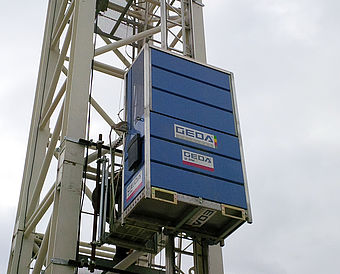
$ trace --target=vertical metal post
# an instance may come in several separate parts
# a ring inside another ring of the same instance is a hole
[[[192,27],[191,8],[191,4],[192,4],[191,0],[181,0],[181,5],[182,23],[183,51],[183,55],[193,57],[193,36]]]
[[[167,21],[167,0],[161,0],[161,37],[161,45],[163,49],[167,49],[168,45],[168,40]]]
[[[45,234],[42,241],[34,267],[32,274],[39,274],[41,271],[43,265],[46,258],[48,247],[49,238],[50,234],[50,227],[51,221],[50,221],[46,229]]]
[[[93,29],[95,14],[96,0],[76,0],[74,9],[73,20],[73,29],[71,43],[69,70],[66,91],[62,136],[63,140],[58,165],[57,184],[60,189],[54,209],[58,213],[53,216],[52,226],[54,234],[50,238],[54,238],[51,255],[53,259],[63,259],[67,261],[76,258],[79,222],[81,191],[81,182],[83,173],[84,157],[84,147],[71,141],[86,138],[86,127],[91,67],[93,56]],[[54,264],[53,261],[47,269],[46,273],[57,274],[55,273],[74,274],[74,268],[66,265]]]
[[[218,245],[214,245],[216,246],[209,246],[208,253],[208,257],[209,273],[216,274],[224,274],[223,265],[222,248]]]
[[[92,232],[91,254],[91,268],[94,263],[96,251],[96,236],[97,232],[98,216],[99,213],[97,207],[94,207],[93,225]],[[96,178],[96,189],[98,190],[100,186],[100,175],[101,165],[102,145],[103,144],[102,137],[102,133],[101,135],[100,133],[99,138],[97,145],[98,157],[97,161]],[[93,269],[90,270],[93,271]]]
[[[106,157],[104,155],[101,160],[102,162],[102,176],[100,192],[100,203],[99,222],[99,226],[98,230],[97,241],[101,242],[101,238],[105,231],[106,219],[107,199],[108,182],[107,165],[108,161]]]
[[[50,227],[48,247],[47,255],[46,260],[48,265],[50,263],[53,256],[53,252],[54,244],[57,239],[55,234],[56,228],[56,222],[58,215],[59,204],[60,190],[60,186],[59,184],[60,180],[58,175],[57,178],[54,194],[54,200],[53,209],[50,222]],[[46,273],[51,273],[49,268],[47,268]]]
[[[209,272],[208,262],[208,252],[209,248],[205,240],[203,239],[195,239],[194,242],[194,260],[195,270],[195,274],[216,274],[218,273]]]
[[[174,241],[174,236],[172,235],[168,235],[167,237],[165,250],[166,262],[166,274],[175,274],[175,255],[174,248],[175,250]]]
[[[203,7],[202,0],[190,0],[192,3],[192,28],[193,46],[194,52],[193,57],[197,60],[206,63],[206,50],[205,41],[204,28],[203,11]]]
[[[203,7],[202,0],[194,0],[196,1],[189,0],[192,1],[192,8],[191,10],[192,14],[192,18],[193,46],[194,52],[193,57],[197,60],[206,63],[206,51],[204,30]],[[218,246],[209,246],[207,252],[209,268],[211,266],[214,271],[210,273],[217,274],[224,274],[223,268],[222,247]]]
[[[179,236],[178,239],[178,249],[181,250],[182,250],[183,242],[182,234],[177,235]],[[177,265],[180,270],[181,268],[182,258],[182,254],[180,253],[178,253],[177,261]]]

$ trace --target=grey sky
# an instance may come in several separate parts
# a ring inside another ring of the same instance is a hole
[[[246,158],[251,198],[253,208],[254,224],[240,229],[228,241],[225,250],[226,273],[339,273],[340,230],[337,218],[340,203],[337,197],[340,189],[338,171],[340,166],[339,151],[339,115],[340,89],[339,66],[339,48],[340,44],[338,11],[340,6],[336,1],[217,1],[219,8],[206,7],[207,38],[209,62],[227,68],[235,73],[238,101]]]
[[[335,274],[340,273],[340,222],[337,218],[340,206],[339,198],[340,186],[338,171],[340,167],[340,131],[339,127],[340,107],[340,52],[339,18],[340,2],[331,0],[318,1],[312,0],[233,0],[205,1],[205,14],[208,63],[234,72],[239,110],[246,160],[254,224],[243,226],[228,239],[223,250],[226,274],[273,274],[320,273]],[[2,147],[1,169],[3,192],[0,201],[0,224],[2,244],[0,248],[0,269],[6,269],[12,231],[22,174],[41,45],[47,1],[37,0],[28,5],[26,1],[21,0],[9,3],[3,3],[0,15],[2,38],[0,55],[2,60],[0,94],[1,98],[0,135]]]

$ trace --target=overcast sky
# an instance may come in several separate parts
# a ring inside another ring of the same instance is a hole
[[[340,2],[335,0],[212,0],[205,2],[205,14],[208,63],[234,72],[246,161],[254,223],[250,225],[245,225],[228,238],[223,251],[226,274],[321,274],[340,274],[340,222],[339,218],[340,194],[339,172],[340,168],[340,129],[339,125],[340,109],[340,15]],[[1,231],[0,262],[0,272],[4,273],[6,268],[20,187],[32,108],[47,4],[47,0],[23,1],[2,2],[0,13],[1,37],[0,96],[0,119],[2,194],[0,201],[0,227]]]

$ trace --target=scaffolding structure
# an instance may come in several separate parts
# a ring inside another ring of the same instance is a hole
[[[83,234],[92,234],[92,221],[86,223],[86,218],[95,219],[94,214],[84,210],[84,204],[91,203],[95,183],[101,176],[96,167],[97,160],[115,150],[114,159],[116,166],[112,164],[112,174],[121,167],[121,137],[125,130],[125,122],[119,120],[120,109],[108,110],[105,104],[106,100],[115,102],[119,105],[121,83],[125,73],[145,43],[160,47],[171,52],[190,57],[205,63],[206,57],[202,6],[202,0],[49,0],[40,64],[23,177],[7,273],[12,274],[39,273],[54,274],[59,273],[70,274],[81,268],[104,273],[172,273],[224,274],[221,246],[208,246],[204,239],[192,238],[184,234],[174,235],[161,235],[158,245],[158,254],[149,254],[142,251],[134,250],[124,259],[118,261],[112,260],[117,250],[114,246],[106,245],[96,246],[88,236],[83,239]],[[114,93],[102,94],[101,100],[95,100],[96,77],[100,74],[116,79]],[[98,129],[89,118],[92,111],[106,123],[106,129]],[[110,140],[89,141],[89,136],[98,136],[104,132],[107,136],[110,131]],[[118,114],[114,118],[111,113]]]

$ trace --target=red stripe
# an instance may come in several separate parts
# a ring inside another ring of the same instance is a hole
[[[142,187],[143,183],[141,182],[139,186],[135,189],[133,193],[131,194],[130,195],[127,199],[127,203],[129,201],[134,194],[136,194],[137,191]]]
[[[212,168],[201,165],[190,162],[184,161],[183,159],[183,164],[184,164],[195,167],[210,171],[214,171],[214,168]]]

